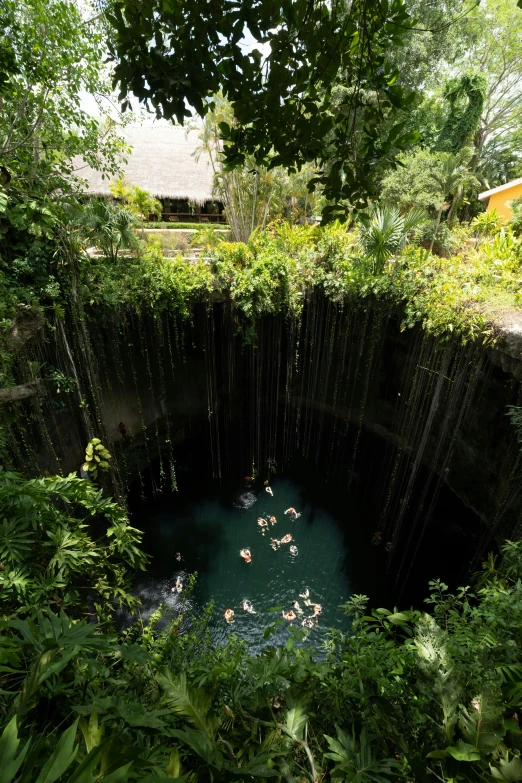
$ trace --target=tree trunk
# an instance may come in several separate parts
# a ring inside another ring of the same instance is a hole
[[[0,388],[0,405],[18,401],[24,399],[33,397],[43,393],[39,379],[27,383],[7,388]]]
[[[437,218],[434,234],[430,245],[429,252],[431,253],[433,250],[433,248],[437,233],[440,225],[442,213],[443,211],[444,205],[442,205],[438,213]]]

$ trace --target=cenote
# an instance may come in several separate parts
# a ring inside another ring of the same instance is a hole
[[[265,315],[249,325],[228,300],[193,305],[190,318],[178,318],[165,309],[153,316],[126,312],[118,324],[105,320],[91,326],[91,339],[81,329],[57,335],[57,343],[37,346],[32,356],[71,369],[72,355],[84,357],[74,367],[89,405],[42,409],[42,450],[51,471],[53,458],[73,468],[85,451],[85,429],[95,411],[97,431],[112,455],[114,469],[104,480],[107,491],[124,500],[132,524],[144,533],[143,549],[152,558],[147,572],[135,575],[133,592],[141,601],[141,620],[163,605],[175,611],[188,609],[184,629],[190,629],[190,617],[212,602],[211,633],[220,645],[234,633],[254,651],[285,639],[289,631],[282,615],[298,600],[305,614],[292,623],[295,629],[310,611],[299,596],[309,589],[309,600],[323,608],[308,638],[319,649],[330,627],[347,629],[348,621],[338,608],[352,596],[366,595],[373,606],[424,609],[430,580],[441,579],[453,590],[508,536],[518,537],[522,508],[519,476],[520,451],[505,409],[520,402],[520,384],[506,372],[506,354],[471,342],[437,339],[420,328],[405,330],[394,309],[371,303],[333,301],[318,293],[308,293],[298,319],[283,313]],[[10,426],[20,447],[16,457],[22,462],[32,460],[31,435],[20,418]],[[273,552],[269,541],[289,533],[298,552],[292,555],[287,544]],[[263,537],[256,519],[275,515],[277,522]],[[242,548],[251,548],[252,564],[246,564],[238,555]],[[283,512],[293,506],[302,514],[293,522]],[[239,606],[247,598],[257,614],[246,613]],[[179,576],[186,585],[180,594],[171,590]],[[224,610],[233,609],[236,622],[227,625]],[[194,574],[196,584],[187,600],[187,585]],[[380,544],[372,546],[373,534],[380,533]],[[273,498],[263,487],[269,479]],[[272,636],[263,633],[277,622]]]
[[[348,459],[344,467],[348,479],[328,477],[304,458],[293,458],[282,472],[273,461],[254,480],[238,471],[235,480],[216,480],[200,455],[209,452],[209,441],[203,436],[181,447],[177,461],[178,491],[160,490],[159,462],[155,460],[141,479],[133,484],[129,498],[133,524],[144,532],[143,548],[152,558],[146,574],[136,577],[133,594],[141,601],[139,616],[145,621],[162,606],[170,616],[183,612],[186,618],[201,614],[205,606],[212,604],[210,625],[215,644],[223,644],[232,633],[244,641],[251,652],[258,652],[268,644],[284,644],[288,638],[288,623],[281,614],[295,608],[297,616],[290,625],[300,628],[313,611],[306,601],[320,604],[322,610],[310,631],[309,642],[319,649],[327,641],[330,628],[349,629],[349,621],[339,609],[353,594],[367,595],[374,606],[422,607],[430,579],[442,578],[455,588],[464,578],[481,529],[477,517],[447,488],[440,492],[412,564],[407,556],[398,558],[404,577],[397,582],[397,570],[383,536],[376,545],[374,534],[380,531],[379,476],[386,478],[383,445],[378,437],[366,434],[361,437],[356,472]],[[280,540],[286,533],[293,537],[290,544],[271,547],[272,539]],[[245,546],[252,554],[252,563],[246,564],[238,554]],[[224,619],[225,609],[234,609],[234,622],[229,624]],[[283,512],[292,506],[300,513],[297,520]],[[250,600],[255,614],[242,609],[243,601]],[[269,522],[266,530],[258,525],[259,517]],[[184,585],[180,593],[174,588],[179,578]],[[422,480],[429,482],[429,471],[423,470]],[[412,508],[420,501],[416,494],[411,499]],[[196,578],[194,587],[187,589],[192,575]],[[133,618],[127,614],[123,620],[125,625]],[[181,628],[190,629],[190,618]],[[268,480],[272,496],[265,489]],[[270,525],[271,515],[278,521]]]

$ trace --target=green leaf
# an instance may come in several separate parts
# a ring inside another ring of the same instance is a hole
[[[516,783],[522,779],[522,761],[518,755],[514,755],[511,760],[501,758],[498,763],[498,767],[490,763],[490,770],[493,777],[506,783]]]
[[[178,778],[181,773],[181,767],[178,748],[174,748],[171,752],[168,765],[166,769],[167,774],[173,778]]]
[[[408,621],[408,616],[400,612],[393,613],[386,617],[386,619],[393,624],[399,625],[403,623]]]
[[[23,762],[30,745],[29,739],[17,755],[16,755],[20,741],[18,737],[17,720],[16,716],[11,719],[5,728],[0,739],[0,766],[2,783],[11,783]]]
[[[44,766],[35,782],[36,783],[54,783],[70,766],[76,756],[78,746],[74,744],[76,736],[79,718],[61,735],[55,750]]]
[[[480,760],[480,754],[474,746],[461,741],[452,746],[447,747],[446,750],[448,754],[458,761],[476,761]]]

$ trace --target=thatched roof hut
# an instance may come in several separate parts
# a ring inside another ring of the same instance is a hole
[[[187,132],[183,127],[157,125],[150,127],[130,126],[122,129],[121,136],[132,148],[127,164],[122,165],[122,171],[129,184],[137,185],[159,199],[183,199],[201,205],[213,199],[213,172],[208,155],[202,153],[198,160],[194,156],[195,150],[201,146],[198,129]],[[103,177],[101,172],[96,171],[79,158],[74,161],[76,175],[87,182],[86,194],[97,196],[110,196],[109,184],[113,180]]]

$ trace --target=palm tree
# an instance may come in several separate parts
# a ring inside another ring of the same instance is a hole
[[[129,209],[109,202],[104,199],[92,199],[78,212],[75,222],[85,239],[101,249],[104,254],[114,263],[120,250],[132,248],[136,242],[133,228],[137,221],[136,215]]]
[[[366,255],[373,260],[373,272],[381,271],[385,262],[405,245],[412,230],[426,220],[426,215],[424,211],[418,208],[411,209],[406,215],[402,215],[397,207],[386,205],[372,207],[369,213],[360,214],[359,225],[362,245]]]
[[[448,215],[449,220],[456,204],[463,196],[466,191],[477,190],[480,186],[479,180],[468,168],[471,157],[471,152],[468,148],[464,148],[457,153],[441,153],[441,173],[432,173],[431,177],[439,187],[441,200],[441,204],[437,216],[435,228],[429,249],[431,253],[439,228],[443,212],[450,206],[447,201],[448,197],[453,196],[453,200]]]

